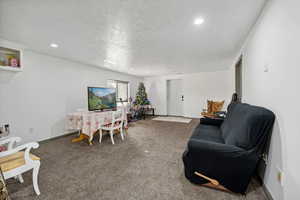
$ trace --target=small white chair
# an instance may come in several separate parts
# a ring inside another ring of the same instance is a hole
[[[21,174],[32,169],[33,169],[32,176],[34,189],[37,195],[40,195],[40,191],[38,185],[38,176],[40,165],[40,158],[30,153],[31,148],[35,149],[39,147],[39,143],[33,142],[18,146],[14,147],[15,143],[20,142],[22,138],[16,137],[11,137],[0,141],[0,145],[8,144],[7,151],[0,152],[0,166],[2,170],[4,179],[14,178],[12,177],[17,178],[22,184],[24,181]]]
[[[122,140],[124,140],[123,130],[123,126],[124,120],[123,112],[122,110],[112,111],[112,123],[108,124],[109,125],[104,125],[100,126],[99,131],[100,132],[99,143],[101,143],[103,133],[101,132],[104,130],[109,131],[110,137],[113,145],[114,143],[115,145],[113,137],[114,133],[114,130],[119,130],[121,135]]]

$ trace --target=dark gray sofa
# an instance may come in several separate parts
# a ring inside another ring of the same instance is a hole
[[[207,180],[196,175],[195,172],[198,172],[206,176],[217,180],[226,188],[234,192],[244,194],[253,175],[266,145],[266,143],[271,133],[275,118],[273,112],[264,108],[242,103],[233,103],[228,106],[227,115],[223,123],[211,123],[205,120],[196,127],[188,142],[186,150],[183,155],[183,159],[185,171],[185,175],[192,183],[199,184],[204,184],[209,182]]]

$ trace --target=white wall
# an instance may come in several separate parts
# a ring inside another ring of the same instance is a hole
[[[0,71],[0,122],[8,122],[11,126],[12,134],[22,137],[24,141],[41,140],[61,135],[65,133],[65,118],[68,113],[76,111],[79,108],[87,108],[87,86],[106,86],[108,79],[113,79],[129,81],[131,88],[131,96],[135,97],[136,90],[139,83],[144,79],[110,71],[73,62],[28,51],[24,51],[23,62],[25,71],[16,73]]]
[[[270,0],[262,16],[253,32],[249,38],[243,51],[244,55],[243,73],[244,77],[244,101],[249,103],[267,107],[273,111],[277,117],[273,133],[272,141],[265,181],[266,186],[275,200],[296,200],[300,198],[300,158],[299,154],[300,150],[300,139],[299,122],[300,110],[299,106],[300,98],[299,88],[300,82],[299,76],[300,72],[299,52],[300,36],[300,11],[299,13],[300,2],[295,0]],[[284,176],[283,187],[277,180],[277,174],[278,168],[284,170]]]
[[[209,72],[198,73],[194,74],[176,75],[153,77],[149,77],[145,78],[145,86],[148,93],[149,98],[151,102],[156,108],[156,114],[161,115],[167,115],[167,80],[176,79],[183,79],[183,90],[185,98],[184,105],[184,116],[187,117],[199,118],[203,108],[206,108],[206,104],[207,99],[221,100],[225,100],[227,105],[231,98],[231,96],[234,91],[234,71],[230,70],[225,71]]]

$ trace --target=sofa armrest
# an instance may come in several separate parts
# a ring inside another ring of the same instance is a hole
[[[224,120],[225,119],[216,119],[210,118],[204,117],[206,118],[200,118],[200,124],[207,125],[218,126],[219,128],[222,124]]]
[[[230,190],[237,193],[245,193],[248,185],[255,170],[258,159],[258,156],[254,152],[245,150],[241,148],[232,145],[228,145],[220,143],[216,143],[204,140],[190,139],[188,143],[187,151],[183,154],[183,159],[185,167],[185,173],[186,177],[194,183],[199,184],[203,184],[208,182],[207,180],[195,175],[195,172],[198,172],[206,176],[214,179],[218,181],[221,185]]]
[[[23,150],[25,150],[24,155],[24,159],[26,164],[29,163],[36,162],[34,161],[30,158],[30,151],[31,149],[35,149],[39,147],[39,144],[36,142],[32,142],[30,143],[24,144],[16,147],[10,150],[4,151],[5,152],[0,152],[0,158],[14,154]]]

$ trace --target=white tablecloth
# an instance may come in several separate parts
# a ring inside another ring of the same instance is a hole
[[[82,133],[92,138],[94,133],[98,130],[100,126],[105,125],[111,123],[112,119],[112,115],[113,111],[96,112],[88,111],[85,111],[81,112],[77,112],[71,113],[67,115],[67,129],[70,130],[81,130],[81,134]],[[128,115],[124,114],[125,126],[126,128],[127,124],[127,116]]]

